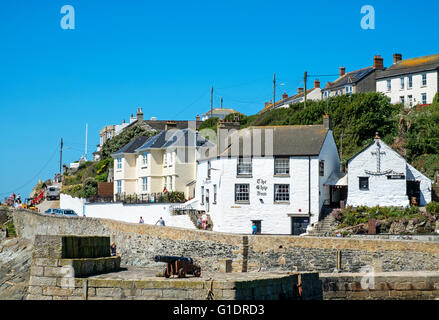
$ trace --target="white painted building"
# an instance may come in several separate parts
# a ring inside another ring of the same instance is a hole
[[[205,211],[210,215],[214,231],[237,233],[251,233],[252,222],[255,222],[260,232],[266,234],[300,234],[305,232],[308,225],[317,222],[324,202],[330,199],[329,186],[323,186],[332,173],[339,170],[339,157],[330,125],[330,120],[328,116],[324,121],[324,125],[253,127],[240,130],[223,140],[222,135],[218,136],[218,152],[221,156],[199,160],[197,170],[196,200],[198,200],[196,209]]]
[[[422,206],[431,201],[431,187],[432,181],[426,177],[406,162],[404,158],[386,144],[377,136],[372,143],[359,153],[348,161],[347,165],[348,185],[348,191],[347,206],[396,206],[405,207],[409,206],[414,197],[417,204]]]
[[[432,103],[434,96],[438,92],[439,82],[439,54],[432,55],[402,60],[402,54],[394,54],[394,63],[386,69],[376,74],[376,86],[377,92],[381,92],[385,94],[391,99],[391,103],[402,103],[408,107],[411,107],[420,104],[428,104]]]

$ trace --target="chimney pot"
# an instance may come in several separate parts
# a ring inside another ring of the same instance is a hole
[[[395,53],[393,56],[393,62],[394,64],[397,63],[402,60],[402,54]]]
[[[383,58],[379,55],[375,55],[373,61],[374,61],[374,65],[373,65],[375,69],[379,70],[383,70],[384,69]]]
[[[346,70],[344,66],[343,66],[339,68],[339,76],[341,77],[345,75]]]
[[[304,92],[304,88],[298,88],[298,93],[300,93]]]
[[[288,98],[288,94],[284,93],[282,95],[282,99],[287,99]]]

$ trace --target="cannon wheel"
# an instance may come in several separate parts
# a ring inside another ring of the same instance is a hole
[[[178,277],[181,278],[185,278],[186,273],[185,272],[183,268],[180,268],[178,271]]]
[[[193,273],[195,277],[200,277],[201,273],[201,269],[200,268],[196,268],[194,271],[194,273]]]
[[[170,272],[168,271],[168,267],[165,267],[164,270],[164,276],[167,278],[171,277],[170,276]]]

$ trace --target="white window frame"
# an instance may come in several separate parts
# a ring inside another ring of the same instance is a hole
[[[405,87],[405,79],[406,78],[402,77],[400,79],[400,88],[402,91]]]
[[[421,77],[422,77],[421,79],[422,87],[428,86],[427,85],[427,74],[425,73],[423,73]]]
[[[235,195],[235,203],[249,203],[250,201],[250,184],[246,183],[248,184],[235,184],[235,191],[234,189]]]
[[[413,85],[413,78],[411,74],[409,77],[408,75],[408,89],[412,89]]]
[[[274,184],[274,203],[290,202],[290,184]]]
[[[252,175],[252,158],[250,157],[238,157],[237,160],[237,174],[238,176],[243,175]]]
[[[290,158],[288,157],[275,157],[274,160],[274,175],[289,175],[290,173]],[[287,160],[287,164],[286,162]]]
[[[387,91],[390,92],[391,90],[391,80],[387,80]]]
[[[117,180],[117,194],[122,194],[122,182],[121,180]]]
[[[148,178],[146,177],[142,177],[142,193],[147,193],[148,189]]]
[[[201,186],[201,204],[204,205],[204,202],[205,198],[204,200],[205,196],[204,191],[204,186]]]
[[[216,204],[217,200],[217,185],[215,185],[217,184],[213,185],[214,198],[213,199],[213,204]]]
[[[427,93],[421,93],[421,98],[422,104],[427,104]]]
[[[116,163],[117,161],[117,166],[115,167],[119,170],[122,169],[122,159],[120,156],[118,159],[117,157]]]
[[[142,163],[143,167],[147,167],[148,165],[148,154],[149,153],[146,152],[142,153]]]

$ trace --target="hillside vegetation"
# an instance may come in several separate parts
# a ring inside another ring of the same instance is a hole
[[[390,99],[381,93],[360,93],[349,96],[345,95],[333,97],[323,101],[307,101],[306,107],[301,103],[251,116],[242,116],[240,122],[241,128],[252,126],[285,125],[307,125],[322,124],[324,113],[329,112],[332,122],[334,136],[339,151],[342,155],[342,162],[345,162],[360,151],[372,141],[377,131],[382,140],[388,144],[403,156],[419,170],[432,179],[439,170],[439,102],[437,96],[434,103],[428,106],[417,106],[407,110],[400,104],[391,104]],[[230,115],[225,119],[232,120],[234,115]]]

